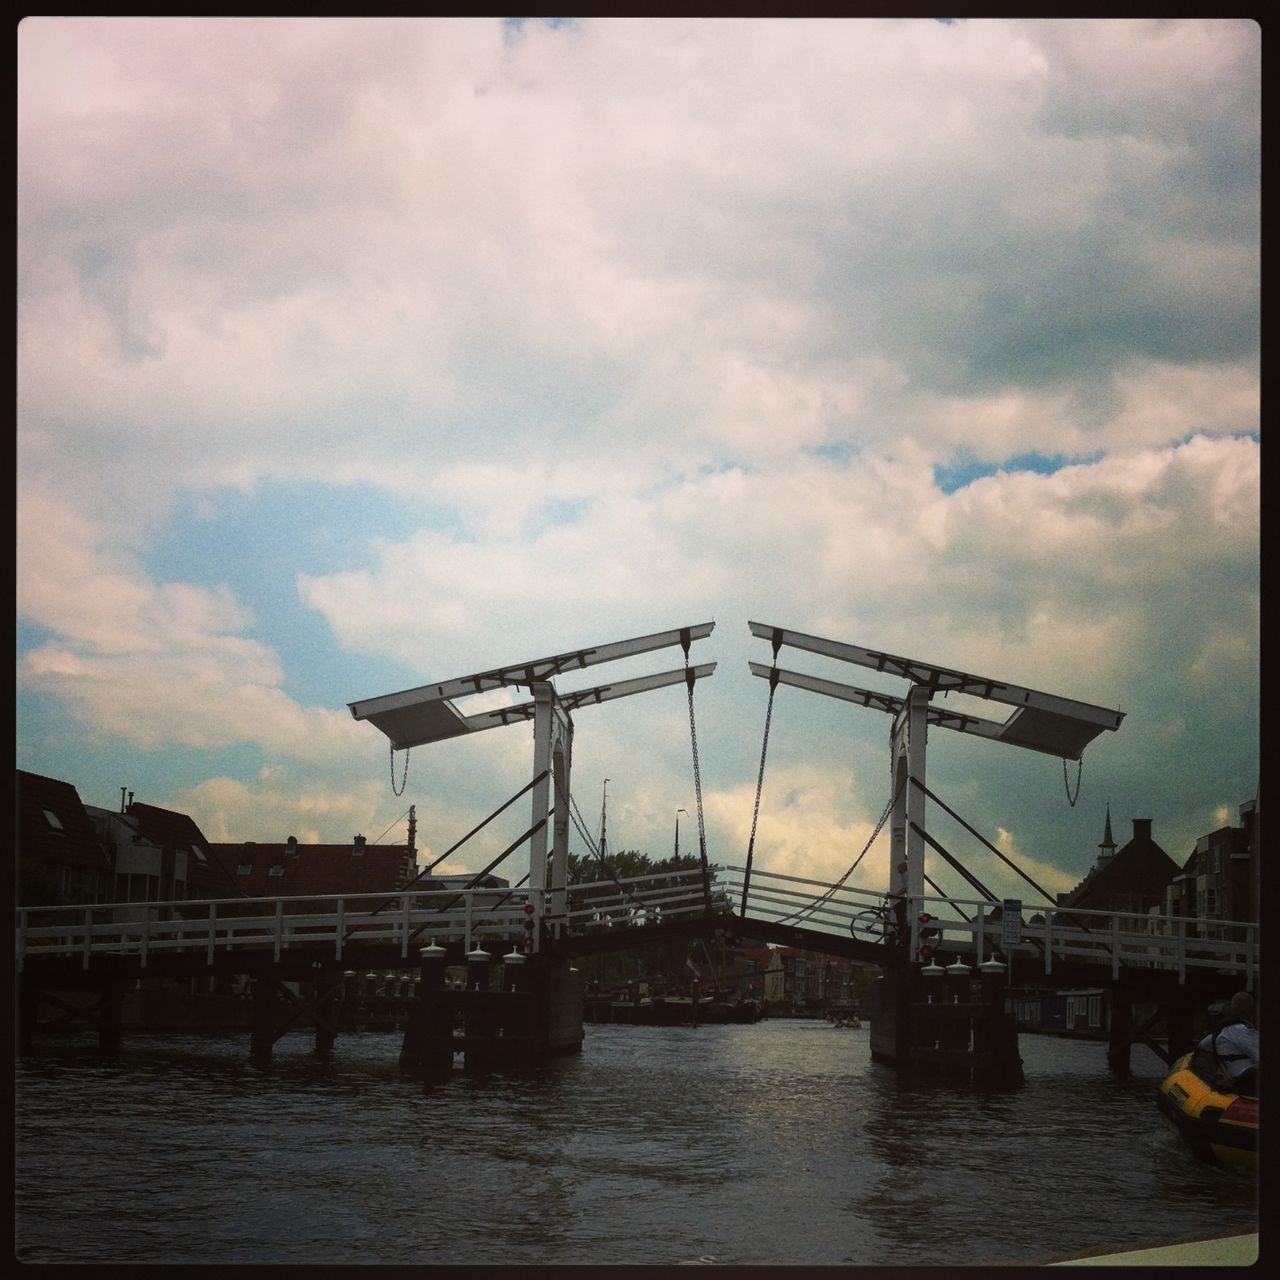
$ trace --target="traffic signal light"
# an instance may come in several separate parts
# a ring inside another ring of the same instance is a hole
[[[535,915],[535,907],[533,903],[526,903],[524,907],[525,918],[523,924],[525,934],[524,943],[524,949],[526,953],[532,953],[534,949]]]
[[[934,923],[934,917],[929,913],[925,912],[918,915],[918,936],[919,942],[918,953],[921,958],[928,959],[934,954],[935,946],[940,934],[940,927]]]

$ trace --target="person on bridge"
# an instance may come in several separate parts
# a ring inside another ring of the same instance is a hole
[[[1233,1086],[1242,1095],[1257,1096],[1259,1083],[1259,1040],[1258,1031],[1252,1020],[1255,1002],[1249,992],[1241,991],[1232,996],[1228,1017],[1223,1025],[1203,1038],[1199,1047],[1212,1053],[1229,1077]]]

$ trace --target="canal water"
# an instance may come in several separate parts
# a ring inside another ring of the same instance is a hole
[[[1131,1079],[1112,1078],[1102,1044],[1026,1035],[1019,1038],[1027,1082],[1014,1092],[983,1095],[952,1087],[909,1085],[870,1060],[866,1032],[780,1018],[749,1026],[674,1028],[587,1025],[584,1053],[523,1074],[476,1077],[458,1068],[446,1084],[429,1087],[398,1071],[398,1036],[371,1032],[340,1037],[329,1060],[315,1058],[309,1035],[286,1035],[265,1068],[249,1063],[246,1037],[133,1038],[113,1057],[99,1057],[87,1041],[44,1042],[16,1067],[16,1238],[18,1259],[31,1262],[199,1264],[728,1264],[903,1266],[1023,1264],[1174,1239],[1257,1231],[1257,1198],[1253,1179],[1198,1164],[1159,1119],[1153,1096],[1163,1068],[1151,1051],[1135,1045]]]

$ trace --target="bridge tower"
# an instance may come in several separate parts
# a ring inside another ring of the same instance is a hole
[[[528,891],[539,922],[545,921],[553,937],[559,934],[565,909],[573,729],[572,710],[680,683],[689,684],[713,674],[716,664],[686,665],[691,642],[709,635],[715,624],[710,622],[532,660],[348,704],[354,720],[370,722],[387,736],[392,752],[509,724],[534,722],[534,762]],[[564,693],[553,686],[553,676],[679,644],[686,650],[685,668]],[[468,716],[454,706],[454,699],[495,689],[528,686],[534,700]],[[551,883],[547,881],[548,815],[552,814]],[[532,951],[540,951],[541,929],[535,930]]]
[[[1102,732],[1118,730],[1124,714],[1120,712],[946,667],[765,624],[749,622],[753,636],[771,641],[776,664],[749,663],[753,675],[882,711],[891,716],[891,851],[888,888],[899,923],[899,940],[908,959],[918,956],[924,895],[926,760],[929,727],[941,727],[1072,760],[1080,760],[1085,747]],[[778,668],[775,658],[782,644],[905,679],[910,683],[905,697],[869,690]],[[1015,708],[1005,720],[991,720],[932,703],[933,695],[955,693]],[[904,1002],[893,1033],[895,1057],[909,1057],[909,1048],[900,1042],[911,1022]],[[908,1004],[914,979],[909,973],[898,994]]]
[[[531,910],[520,992],[535,998],[539,1023],[533,1038],[540,1053],[573,1052],[582,1043],[582,996],[580,976],[553,946],[565,930],[574,709],[685,682],[691,699],[694,682],[713,673],[716,663],[689,666],[690,644],[712,632],[714,621],[519,663],[349,704],[354,719],[368,721],[388,736],[391,752],[504,725],[533,722],[532,826],[519,843],[528,840],[527,910]],[[559,691],[551,681],[561,674],[675,645],[683,646],[685,668],[569,692]],[[467,716],[455,707],[453,699],[515,685],[529,688],[533,700]],[[437,1042],[442,1028],[419,1027],[406,1041],[405,1052]],[[439,1011],[447,1005],[428,1001],[423,1008]]]

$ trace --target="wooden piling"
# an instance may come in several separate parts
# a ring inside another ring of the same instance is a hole
[[[315,1032],[314,1053],[323,1057],[331,1052],[338,1031],[339,1001],[335,998],[342,979],[331,972],[322,972],[316,977],[317,996],[315,1007]]]
[[[122,1036],[122,1011],[124,992],[118,983],[105,983],[99,990],[99,1051],[106,1053],[118,1052]]]
[[[32,1052],[35,1033],[37,1027],[40,998],[40,991],[34,980],[24,973],[19,983],[18,1000],[18,1050],[20,1055],[26,1056]]]
[[[1114,1074],[1124,1077],[1130,1074],[1130,1050],[1133,1034],[1132,1004],[1128,990],[1119,983],[1113,983],[1111,993],[1111,1009],[1107,1056],[1108,1065]]]
[[[433,944],[420,950],[419,976],[414,999],[409,1003],[400,1059],[402,1067],[434,1081],[446,1079],[453,1069],[452,1009],[446,997],[446,950]]]
[[[277,980],[272,976],[263,975],[255,979],[253,986],[250,1055],[254,1062],[264,1064],[270,1060],[274,1043],[278,1037],[277,1016]]]

